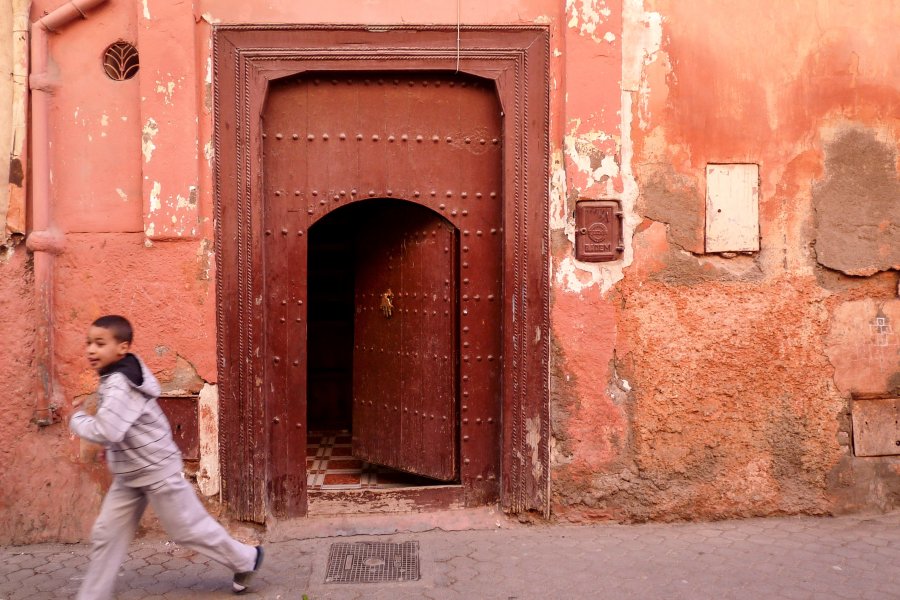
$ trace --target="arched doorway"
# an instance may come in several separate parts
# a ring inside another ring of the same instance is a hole
[[[307,478],[310,512],[329,500],[329,491],[397,489],[459,483],[458,288],[458,232],[451,222],[422,205],[385,198],[357,202],[330,213],[310,228],[308,245],[307,424]]]

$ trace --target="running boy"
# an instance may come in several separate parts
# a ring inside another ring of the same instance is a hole
[[[156,399],[160,393],[160,384],[140,359],[129,352],[133,336],[132,327],[126,318],[110,314],[94,321],[87,334],[87,359],[100,376],[96,414],[92,416],[79,409],[70,419],[70,429],[80,437],[105,446],[107,464],[114,477],[92,531],[92,547],[89,568],[78,595],[78,600],[104,600],[112,597],[117,574],[148,502],[152,506],[162,525],[175,542],[205,555],[234,571],[233,591],[239,593],[247,589],[250,580],[262,563],[264,549],[243,544],[235,540],[208,514],[183,476],[181,455],[173,440],[169,424]]]

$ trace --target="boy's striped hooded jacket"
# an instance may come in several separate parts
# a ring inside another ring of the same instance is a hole
[[[139,487],[156,483],[182,470],[181,454],[173,439],[169,423],[156,400],[161,391],[158,381],[139,357],[129,354],[119,362],[128,362],[136,382],[120,369],[102,374],[97,392],[98,400],[96,414],[92,416],[79,409],[70,419],[70,429],[79,437],[106,446],[106,459],[110,471],[130,487]]]

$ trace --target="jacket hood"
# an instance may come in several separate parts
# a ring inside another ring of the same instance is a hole
[[[157,398],[161,392],[160,384],[153,374],[139,357],[135,357],[138,361],[140,365],[143,378],[142,384],[138,385],[135,384],[129,380],[129,383],[135,388],[148,397]]]
[[[158,381],[142,360],[134,354],[129,353],[124,358],[105,369],[101,374],[103,377],[117,372],[122,374],[130,386],[140,392],[145,396],[155,398],[159,396],[161,392],[161,388]]]

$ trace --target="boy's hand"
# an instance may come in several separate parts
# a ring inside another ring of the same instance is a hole
[[[71,402],[71,409],[73,413],[78,410],[80,410],[92,415],[96,413],[97,403],[97,397],[96,393],[87,393],[89,394],[84,394],[74,397]]]
[[[86,398],[82,397],[76,397],[78,398],[73,398],[70,404],[63,404],[59,409],[57,413],[61,421],[68,422],[77,411],[82,410],[82,406]]]
[[[69,405],[63,405],[59,414],[61,420],[68,423],[76,412],[84,412],[88,414],[92,414],[96,411],[93,410],[94,404],[92,401],[94,394],[87,394],[73,397]]]

